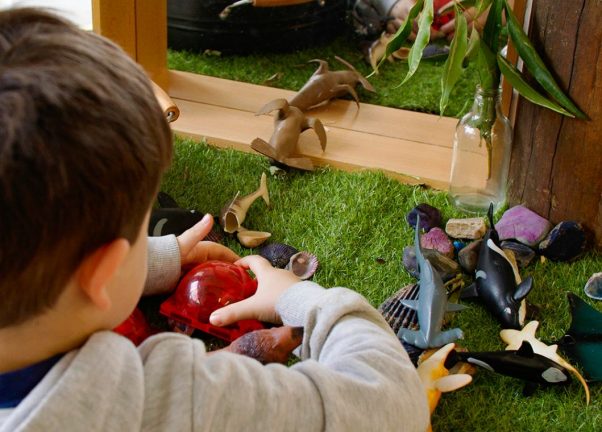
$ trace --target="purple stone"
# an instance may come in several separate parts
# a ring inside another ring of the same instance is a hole
[[[428,232],[422,235],[420,239],[420,243],[423,249],[432,249],[436,250],[443,255],[453,259],[454,255],[454,247],[451,241],[446,234],[441,228],[435,227]]]
[[[511,208],[504,213],[502,217],[495,226],[501,240],[510,239],[514,239],[522,243],[532,247],[536,246],[546,235],[552,227],[552,224],[546,219],[540,216],[526,207],[520,205]]]
[[[539,252],[546,257],[553,261],[571,261],[576,259],[586,252],[588,243],[587,235],[583,227],[580,223],[572,221],[563,221],[554,227],[543,241],[539,245]]]
[[[416,226],[417,215],[420,214],[420,228],[426,231],[430,231],[432,228],[440,226],[441,222],[441,215],[440,211],[436,208],[429,205],[425,203],[421,203],[410,211],[406,216],[406,220],[412,227]]]

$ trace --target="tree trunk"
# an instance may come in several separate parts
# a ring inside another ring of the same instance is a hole
[[[509,177],[509,201],[511,205],[523,204],[555,223],[565,220],[574,220],[583,223],[595,236],[595,247],[602,249],[602,59],[600,50],[602,38],[602,0],[533,0],[532,20],[529,35],[540,55],[558,80],[560,85],[574,101],[591,119],[586,121],[571,119],[534,105],[522,98],[519,99],[516,115],[514,140]]]

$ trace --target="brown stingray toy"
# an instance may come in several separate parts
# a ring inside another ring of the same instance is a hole
[[[271,363],[278,363],[285,364],[293,350],[301,344],[303,336],[303,327],[298,327],[283,326],[269,329],[257,330],[246,334],[233,341],[229,346],[223,348],[223,350],[247,356],[255,359],[264,364]]]
[[[355,90],[355,86],[359,83],[367,90],[373,92],[375,91],[372,85],[349,63],[337,56],[334,56],[338,61],[347,66],[348,70],[330,71],[327,61],[316,59],[309,61],[319,63],[319,67],[310,78],[288,104],[305,111],[323,103],[328,102],[330,99],[342,96],[346,94],[350,94],[359,106],[359,98]]]
[[[286,99],[276,99],[268,103],[257,112],[256,115],[266,114],[278,109],[274,122],[274,132],[268,143],[260,138],[253,140],[251,147],[255,150],[279,162],[288,166],[304,170],[313,170],[314,167],[312,161],[306,157],[295,157],[297,145],[300,135],[304,131],[308,129],[314,129],[319,139],[322,150],[326,149],[326,133],[320,120],[308,117],[298,108],[290,105]]]

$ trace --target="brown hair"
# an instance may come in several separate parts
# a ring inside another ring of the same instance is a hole
[[[171,133],[145,74],[121,49],[103,37],[83,31],[52,14],[34,9],[24,8],[0,12],[0,328],[18,324],[54,305],[72,274],[85,257],[106,243],[122,237],[134,243],[145,215],[157,191],[161,176],[170,163],[172,152]]]

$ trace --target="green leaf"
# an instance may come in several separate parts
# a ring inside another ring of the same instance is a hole
[[[490,8],[485,26],[483,30],[482,40],[490,49],[496,56],[500,48],[500,36],[502,25],[502,12],[505,0],[493,0],[491,8]]]
[[[406,19],[386,46],[385,54],[371,75],[377,72],[379,68],[386,59],[396,51],[401,48],[403,44],[411,33],[413,27],[413,23],[423,6],[424,0],[418,0],[410,10]]]
[[[400,85],[401,86],[411,78],[416,71],[421,61],[423,52],[429,41],[430,37],[431,26],[434,17],[433,6],[433,0],[424,0],[424,6],[421,13],[418,24],[419,28],[413,45],[408,56],[408,61],[409,69],[404,79]]]
[[[536,104],[570,117],[574,117],[574,115],[567,111],[559,105],[539,93],[525,81],[518,70],[505,58],[500,54],[498,54],[497,59],[500,70],[503,75],[519,94],[528,100]]]
[[[485,12],[489,7],[493,1],[494,0],[479,0],[476,7],[477,9],[477,16],[478,16]]]
[[[475,60],[478,54],[479,47],[480,41],[480,37],[477,29],[473,26],[471,31],[471,35],[469,40],[464,59],[463,67],[467,67],[469,63]]]
[[[434,11],[437,14],[444,14],[450,11],[457,6],[459,6],[463,9],[476,6],[483,0],[451,0],[439,8],[438,10]],[[492,0],[487,0],[490,1]]]
[[[489,89],[494,90],[499,87],[500,73],[495,55],[486,44],[481,41],[478,45],[478,49],[476,61],[480,84],[483,89]]]
[[[508,30],[510,36],[519,55],[529,71],[541,86],[563,107],[579,119],[588,119],[587,115],[577,107],[567,95],[562,91],[557,83],[536,51],[534,47],[518,22],[507,2],[506,1],[505,6]]]
[[[444,65],[441,83],[442,89],[442,93],[440,101],[440,114],[442,116],[449,101],[450,93],[463,72],[462,64],[467,50],[467,20],[456,5],[455,10],[456,14],[455,27],[455,33],[450,48],[450,52]]]

